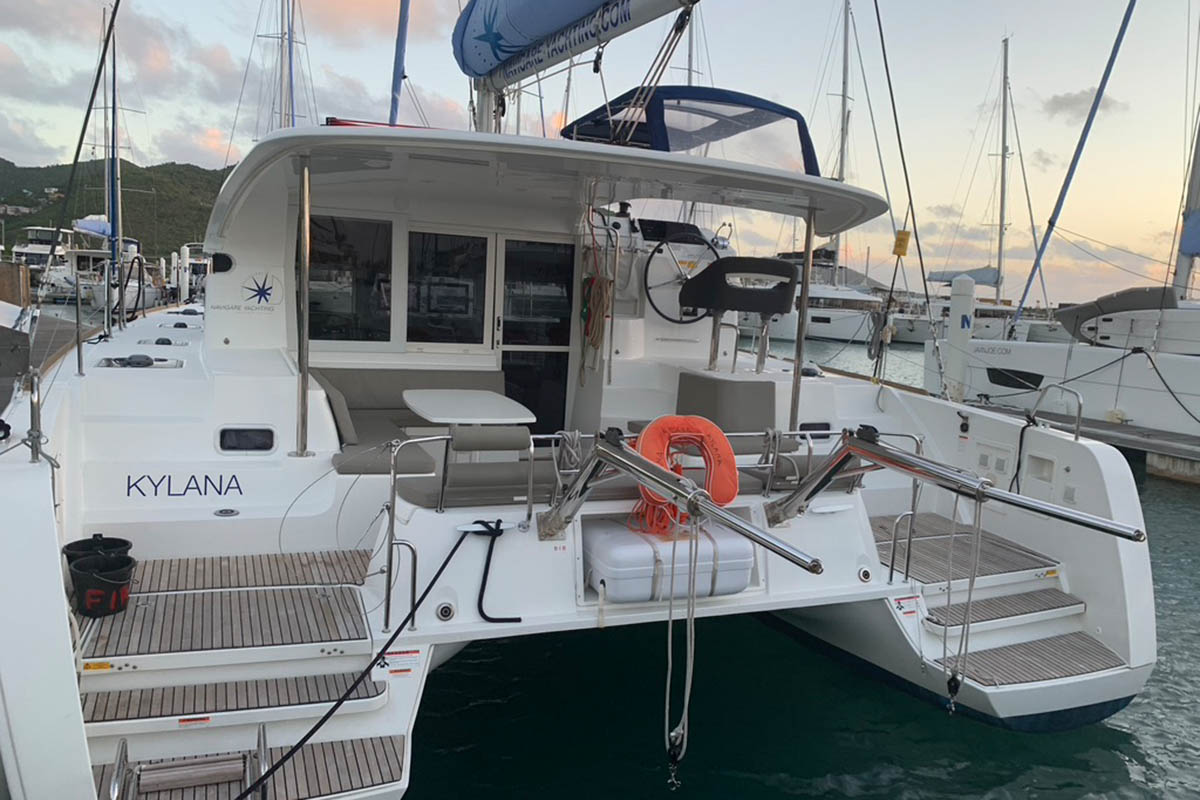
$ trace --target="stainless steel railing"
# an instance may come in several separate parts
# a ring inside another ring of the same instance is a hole
[[[668,499],[680,509],[693,516],[707,516],[771,552],[814,574],[820,574],[823,570],[820,560],[794,547],[715,503],[705,490],[688,478],[648,460],[626,445],[616,431],[596,438],[593,450],[562,497],[545,512],[538,515],[539,536],[557,536],[570,524],[586,500],[594,482],[605,469],[611,467],[630,476],[641,485]]]
[[[959,495],[981,501],[995,501],[1100,532],[1137,542],[1145,541],[1145,533],[1137,527],[1045,501],[995,488],[990,481],[963,469],[931,460],[882,443],[877,432],[865,426],[857,432],[843,431],[839,446],[789,495],[766,505],[767,518],[772,527],[803,512],[809,501],[856,458],[905,474],[923,483],[930,483]]]
[[[1076,390],[1061,383],[1052,383],[1042,388],[1038,396],[1030,416],[1035,419],[1042,402],[1050,389],[1056,388],[1075,397],[1076,401],[1076,412],[1074,428],[1073,432],[1075,441],[1079,442],[1082,422],[1083,395]]]

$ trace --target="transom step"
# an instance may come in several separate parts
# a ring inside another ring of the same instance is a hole
[[[1074,632],[1067,634],[972,652],[967,655],[965,676],[974,682],[989,686],[996,686],[1044,681],[1066,678],[1126,666],[1123,659],[1093,637],[1083,632]],[[938,659],[936,663],[955,665],[958,656],[951,656],[947,659]]]
[[[195,558],[141,560],[135,570],[132,591],[136,593],[151,593],[219,589],[350,584],[363,585],[371,554],[369,550],[336,550],[332,551],[219,556]]]
[[[344,740],[307,744],[269,780],[267,796],[273,800],[312,800],[399,782],[403,778],[404,736],[392,736]],[[200,764],[211,757],[202,756],[129,763],[119,797],[123,800],[233,800],[246,788],[244,779],[145,793],[137,792],[137,768],[143,764],[175,764],[185,768],[190,763]],[[108,764],[92,767],[98,797],[107,797],[114,767]],[[287,752],[287,748],[275,747],[268,750],[268,764],[273,764]],[[232,753],[231,757],[248,757],[250,753]]]
[[[98,723],[166,718],[182,726],[209,722],[217,714],[334,702],[345,692],[357,676],[354,672],[322,675],[111,691],[85,692],[80,695],[85,723]],[[379,696],[387,689],[384,683],[364,680],[349,698],[348,705]]]
[[[125,612],[99,619],[90,629],[82,654],[85,659],[241,648],[367,640],[367,630],[357,589],[343,586],[166,593],[134,596]]]
[[[1035,591],[974,600],[971,605],[971,625],[987,622],[1053,611],[1080,613],[1086,608],[1081,599],[1057,589],[1051,588]],[[961,602],[946,606],[934,602],[929,605],[927,621],[940,627],[948,625],[952,627],[962,626],[965,618],[966,602]]]
[[[935,583],[946,580],[948,566],[952,560],[951,580],[962,580],[970,577],[973,563],[974,534],[970,527],[962,523],[952,524],[950,519],[936,514],[920,513],[914,525],[910,571],[911,577],[921,583]],[[982,537],[978,576],[987,576],[1054,568],[1057,564],[1053,559],[984,530]],[[871,522],[881,563],[887,567],[892,562],[891,529],[894,517],[872,517]],[[898,527],[895,565],[898,575],[902,575],[908,556],[907,521],[902,521]]]

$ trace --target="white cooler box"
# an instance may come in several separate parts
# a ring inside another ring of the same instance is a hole
[[[622,603],[664,600],[671,594],[672,539],[634,532],[623,523],[615,520],[595,519],[585,521],[583,527],[584,571],[586,582],[598,592],[603,583],[605,602]],[[740,535],[717,525],[704,525],[698,538],[697,597],[704,597],[736,594],[746,589],[750,582],[754,558],[753,543]],[[687,597],[690,541],[685,533],[679,535],[675,548],[674,597]]]

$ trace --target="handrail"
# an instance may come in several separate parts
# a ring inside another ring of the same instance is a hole
[[[410,611],[416,608],[416,601],[418,566],[418,555],[415,546],[411,541],[402,539],[394,539],[394,531],[389,531],[390,548],[401,547],[407,548],[412,557],[412,561],[410,573]],[[390,613],[392,585],[390,579],[393,570],[390,556],[387,573],[389,577],[385,603],[383,632],[390,632]],[[409,626],[410,632],[417,629],[415,614],[413,614]]]
[[[267,763],[268,754],[266,722],[259,724],[257,739],[257,774],[255,777],[255,782],[261,780],[267,769]],[[268,796],[269,784],[263,783],[260,792],[260,800],[267,800]]]
[[[1042,388],[1038,396],[1030,416],[1035,419],[1040,406],[1048,391],[1053,388],[1057,388],[1064,392],[1071,394],[1076,398],[1076,414],[1074,432],[1074,440],[1079,442],[1082,422],[1082,413],[1083,399],[1082,394],[1078,391],[1061,383],[1052,383]]]
[[[128,747],[126,738],[121,738],[118,744],[109,786],[109,800],[120,800],[125,781],[128,764]]]
[[[607,433],[597,437],[593,451],[562,498],[546,511],[538,515],[539,537],[555,538],[570,524],[587,498],[593,480],[608,466],[629,475],[641,485],[668,499],[680,509],[693,516],[706,516],[792,563],[814,574],[824,571],[820,560],[807,554],[716,504],[706,492],[691,480],[645,458],[623,442],[619,431],[612,429]]]
[[[909,519],[908,536],[906,550],[906,560],[910,560],[911,556],[912,538],[915,514],[915,510],[908,510],[897,516],[892,525],[892,533],[888,583],[892,584],[894,575],[897,548],[898,528],[901,521],[907,518]],[[908,579],[909,569],[906,563],[905,578]]]
[[[444,441],[448,451],[450,437],[446,435],[438,435],[399,440],[392,440],[389,444],[391,451],[389,462],[390,481],[388,499],[386,503],[388,514],[386,571],[385,570],[384,631],[388,631],[390,627],[390,614],[392,585],[394,570],[395,547],[403,541],[395,539],[395,527],[396,523],[395,508],[396,481],[398,477],[396,462],[397,455],[404,446]],[[410,543],[406,543],[413,556],[411,588],[413,609],[416,605],[416,597],[417,557],[415,547]],[[409,630],[416,628],[415,615]]]
[[[785,497],[768,504],[765,508],[769,524],[775,526],[802,512],[810,500],[856,457],[902,473],[926,483],[932,483],[956,494],[980,501],[992,500],[1132,541],[1145,542],[1145,533],[1137,527],[1030,497],[994,488],[989,480],[959,468],[906,452],[880,442],[876,431],[869,426],[862,426],[857,432],[843,431],[841,445],[795,490]]]

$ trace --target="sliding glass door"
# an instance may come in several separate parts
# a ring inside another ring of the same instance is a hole
[[[501,366],[505,376],[506,394],[534,411],[538,419],[531,429],[536,433],[552,433],[564,428],[568,393],[574,301],[575,248],[573,244],[501,237],[502,279],[499,289],[498,341],[501,351]]]

